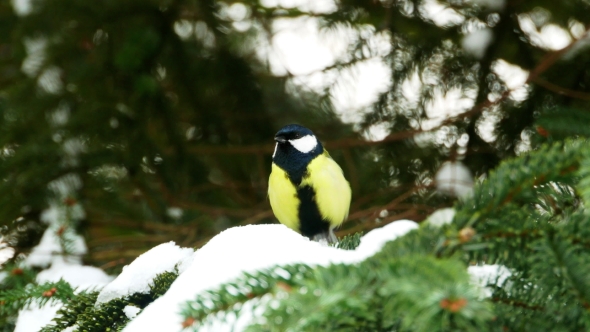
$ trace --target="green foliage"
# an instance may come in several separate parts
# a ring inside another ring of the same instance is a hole
[[[187,304],[183,313],[192,323],[195,331],[201,326],[220,319],[231,322],[242,310],[265,310],[261,318],[256,316],[250,331],[313,331],[317,330],[344,331],[550,331],[589,330],[590,318],[587,309],[590,302],[588,276],[590,270],[590,222],[585,207],[576,193],[588,191],[588,172],[584,169],[590,145],[586,140],[569,140],[551,144],[504,162],[483,181],[475,187],[473,196],[457,203],[453,223],[438,228],[427,224],[385,245],[380,252],[358,264],[312,268],[302,265],[274,268],[252,275],[245,275],[238,280],[201,295]],[[473,285],[466,271],[466,266],[496,263],[510,270],[510,275],[489,277],[485,291]]]
[[[83,292],[65,304],[63,308],[58,311],[57,317],[53,319],[53,324],[48,325],[43,328],[41,332],[56,332],[73,325],[77,325],[76,331],[98,332],[107,331],[119,331],[130,321],[123,311],[126,306],[133,306],[143,309],[166,292],[172,283],[178,276],[178,272],[165,272],[156,276],[150,285],[150,291],[146,294],[136,293],[124,298],[115,299],[97,306],[95,304],[98,293],[94,292],[87,293]]]
[[[95,303],[99,292],[95,291],[96,292],[81,292],[74,298],[57,311],[57,315],[53,320],[53,324],[45,326],[40,332],[59,332],[75,324],[79,318],[85,315],[92,314]]]
[[[34,282],[37,273],[33,269],[25,267],[21,267],[20,265],[14,263],[10,263],[2,266],[2,270],[5,274],[5,275],[0,282],[0,291],[19,289],[25,288],[23,287]]]
[[[132,305],[136,302],[143,303],[150,303],[149,295],[145,294],[135,294],[125,299],[116,299],[112,300],[107,303],[100,304],[98,307],[93,307],[77,316],[76,323],[79,331],[97,332],[106,331],[117,331],[121,329],[127,324],[129,320],[123,311],[126,306]]]
[[[462,263],[456,260],[443,259],[439,260],[431,257],[409,255],[385,261],[380,261],[378,265],[371,259],[356,266],[338,265],[317,269],[309,278],[298,282],[298,286],[275,295],[282,300],[277,308],[272,306],[265,312],[262,323],[250,327],[249,331],[283,331],[291,329],[295,331],[390,331],[394,329],[421,331],[480,331],[492,316],[489,304],[479,300],[477,290],[469,284],[469,278]]]
[[[230,321],[243,307],[250,311],[261,305],[266,308],[264,316],[256,319],[257,324],[250,327],[250,331],[283,331],[287,330],[302,331],[388,331],[399,328],[422,331],[480,330],[491,317],[490,304],[480,300],[478,290],[469,284],[469,278],[462,263],[455,259],[442,259],[409,253],[386,259],[376,256],[356,265],[333,265],[328,267],[312,268],[302,265],[275,268],[252,275],[247,275],[232,283],[226,284],[197,298],[184,309],[183,314],[199,323],[193,327],[196,332],[200,326],[208,324],[208,319],[226,319]],[[267,305],[280,299],[279,305]]]
[[[457,203],[454,223],[438,229],[426,225],[391,243],[371,259],[358,265],[320,268],[285,267],[296,280],[267,271],[235,282],[264,280],[237,292],[223,287],[210,306],[197,301],[189,316],[199,320],[254,300],[264,307],[266,297],[289,295],[276,308],[272,305],[259,329],[280,329],[293,322],[312,329],[451,330],[490,330],[541,331],[588,330],[588,231],[586,207],[590,205],[590,150],[585,141],[569,139],[589,136],[590,56],[585,42],[555,53],[525,27],[540,31],[560,28],[573,38],[583,38],[590,14],[589,1],[507,1],[501,9],[479,1],[437,1],[448,15],[430,16],[420,0],[381,1],[341,0],[331,12],[309,11],[305,7],[267,8],[259,1],[121,1],[33,0],[30,14],[16,14],[10,1],[0,1],[0,232],[19,255],[30,251],[39,239],[32,230],[44,229],[39,217],[50,201],[63,199],[56,183],[72,178],[80,180],[73,193],[86,212],[84,220],[67,226],[60,240],[65,255],[71,250],[73,229],[92,239],[86,261],[94,265],[123,264],[153,244],[173,239],[187,247],[200,244],[227,227],[246,222],[274,222],[265,196],[274,131],[286,123],[299,122],[314,130],[344,170],[354,189],[351,229],[370,229],[382,211],[387,211],[385,222],[402,217],[420,221],[436,208],[451,206],[452,198],[434,194],[436,170],[447,160],[461,160],[479,180],[472,197]],[[278,59],[264,57],[283,23],[304,21],[316,24],[325,32],[349,30],[344,54],[313,75],[298,75],[292,67],[281,70]],[[81,300],[64,319],[70,324],[75,313],[87,329],[120,328],[127,322],[120,309],[132,300],[141,304],[161,295],[175,276],[159,278],[149,295],[117,300],[98,309],[87,305],[92,295],[71,295]],[[337,95],[349,95],[345,83],[360,66],[375,61],[390,79],[370,105],[337,107]],[[19,306],[40,301],[33,271],[24,270],[20,278],[9,273],[1,285],[2,296],[11,296],[0,314],[0,325],[9,327]],[[463,269],[468,263],[506,265],[513,274],[503,286],[490,282],[491,296],[488,300],[475,299]],[[497,69],[500,59],[530,72],[523,89],[510,85]],[[463,48],[468,33],[483,28],[493,36],[479,57]],[[333,297],[319,297],[326,310],[310,311],[313,292],[301,293],[302,287],[314,287]],[[374,142],[365,138],[376,127],[390,136]],[[358,236],[344,238],[339,248],[352,249],[358,245]],[[233,6],[246,14],[239,21],[230,13]],[[181,215],[169,213],[172,206],[183,209]],[[462,303],[461,298],[468,304],[455,312],[448,311]],[[438,22],[444,16],[456,17],[456,21]],[[328,82],[316,88],[309,79]],[[457,117],[437,120],[452,112]],[[91,325],[96,316],[102,325]]]
[[[0,315],[5,316],[16,313],[19,310],[33,305],[42,306],[49,302],[54,302],[58,301],[62,302],[66,302],[74,297],[74,289],[66,282],[61,280],[57,282],[49,282],[41,284],[30,284],[23,288],[15,289],[9,289],[3,290],[0,294]]]
[[[337,248],[342,249],[349,250],[353,250],[357,248],[360,243],[360,240],[362,236],[362,233],[358,232],[357,233],[349,235],[347,235],[340,239],[339,240],[336,245]]]
[[[150,295],[154,300],[165,294],[168,289],[170,288],[171,284],[175,281],[178,276],[178,271],[172,272],[164,272],[157,275],[149,286],[150,288]]]
[[[547,129],[551,141],[569,135],[586,135],[590,57],[581,44],[571,53],[550,55],[519,23],[523,17],[533,17],[536,29],[560,26],[578,38],[590,15],[590,9],[585,1],[569,1],[561,7],[547,0],[524,1],[494,9],[473,1],[439,1],[457,21],[441,23],[422,9],[426,2],[413,0],[370,2],[358,0],[338,1],[334,10],[309,12],[307,7],[274,8],[258,1],[114,1],[98,4],[76,0],[33,1],[29,15],[16,14],[9,2],[0,4],[0,175],[0,212],[4,217],[2,223],[15,238],[23,238],[12,221],[24,215],[33,229],[48,201],[59,195],[47,185],[66,176],[78,176],[81,185],[75,191],[88,216],[80,225],[83,234],[101,243],[90,251],[86,261],[98,266],[123,258],[128,260],[165,237],[190,246],[205,241],[223,229],[256,215],[259,223],[272,222],[265,190],[272,152],[272,137],[278,128],[293,121],[311,127],[342,166],[354,190],[354,219],[343,226],[361,230],[372,228],[370,217],[385,205],[390,216],[401,214],[419,221],[435,208],[451,206],[452,198],[433,194],[432,180],[441,163],[450,159],[460,160],[477,176],[483,176],[503,160],[520,152],[523,146],[536,148],[539,141],[529,138],[536,125]],[[277,26],[303,21],[320,28],[320,33],[349,32],[338,37],[343,52],[312,75],[301,75],[278,57],[271,57]],[[377,64],[385,77],[390,77],[370,104],[344,103],[339,96],[355,97],[347,89],[347,82],[358,79],[353,74],[368,63]],[[500,59],[533,73],[523,96],[514,96],[493,65]],[[468,32],[484,28],[493,35],[479,58],[464,50],[463,41]],[[449,108],[458,116],[439,126],[437,118],[442,98],[458,104]],[[375,129],[389,135],[385,140],[369,141],[365,137]],[[16,241],[18,252],[27,252],[35,243]],[[178,218],[168,213],[170,207],[183,208]],[[126,241],[126,236],[144,236],[147,241]],[[405,197],[398,205],[388,205],[399,197]],[[245,15],[236,23],[235,10]]]
[[[494,226],[499,227],[506,226],[488,219],[501,216],[509,210],[516,212],[512,204],[528,206],[534,208],[531,204],[539,203],[545,198],[543,194],[547,191],[552,191],[552,184],[573,185],[576,178],[574,174],[580,164],[582,148],[587,148],[587,144],[583,141],[567,141],[543,146],[535,151],[528,153],[521,157],[505,161],[496,169],[490,173],[489,178],[480,185],[476,187],[472,197],[457,204],[456,208],[457,212],[453,223],[459,228],[472,227],[484,222],[488,229]]]
[[[573,136],[590,137],[590,129],[587,125],[590,121],[590,112],[586,109],[580,109],[560,108],[548,111],[542,114],[540,118],[536,122],[538,132],[553,139],[562,139]]]
[[[575,191],[585,193],[588,178],[583,165],[590,146],[586,140],[569,141],[544,146],[519,158],[504,162],[475,191],[473,197],[458,204],[454,223],[447,229],[448,239],[443,252],[449,253],[460,249],[469,261],[503,265],[511,269],[512,275],[502,287],[495,288],[491,298],[495,304],[496,318],[491,326],[510,330],[533,331],[540,329],[549,331],[572,330],[587,330],[590,326],[590,320],[586,309],[590,299],[587,293],[587,274],[590,270],[590,244],[587,240],[587,230],[590,226],[585,208]],[[460,235],[469,227],[474,235],[466,239]]]
[[[2,266],[1,272],[3,276],[2,280],[0,280],[0,297],[4,296],[4,293],[8,291],[15,292],[19,291],[23,294],[26,287],[35,283],[36,271],[29,268],[24,268],[14,263],[9,263]],[[14,331],[16,316],[19,307],[17,303],[13,304],[5,302],[0,302],[0,332],[10,332]]]
[[[221,285],[219,289],[208,291],[194,301],[189,303],[182,311],[184,316],[206,324],[206,320],[208,316],[213,316],[220,314],[228,316],[232,313],[238,313],[242,305],[250,301],[255,301],[250,303],[255,307],[261,304],[260,299],[266,295],[271,294],[282,288],[290,289],[296,285],[298,281],[310,277],[313,273],[313,269],[304,265],[294,265],[262,271],[255,274],[245,274],[245,277],[229,283]]]

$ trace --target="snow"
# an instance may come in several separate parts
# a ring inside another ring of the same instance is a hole
[[[444,225],[449,224],[451,223],[453,219],[455,214],[455,210],[452,208],[442,208],[444,209],[439,209],[434,212],[427,218],[425,222],[426,222],[430,225],[437,227],[440,227]]]
[[[135,306],[129,305],[125,307],[124,306],[123,311],[127,317],[127,318],[132,319],[136,317],[137,315],[141,310],[141,309]]]
[[[173,242],[168,242],[157,246],[135,259],[131,264],[124,267],[122,273],[112,282],[102,289],[98,296],[96,304],[104,303],[114,299],[124,297],[136,293],[149,293],[149,286],[152,280],[159,274],[173,271],[176,265],[193,254],[193,250],[189,248],[181,248]]]
[[[31,13],[32,9],[31,0],[12,0],[12,5],[14,10],[17,15],[21,16],[25,16]]]
[[[448,162],[443,164],[436,174],[435,178],[438,191],[446,194],[450,194],[459,197],[464,197],[468,196],[472,193],[473,181],[470,170],[462,163],[458,161]]]
[[[34,267],[46,267],[52,264],[55,259],[62,259],[63,250],[58,233],[63,232],[62,236],[69,238],[68,246],[69,250],[68,261],[81,263],[81,256],[87,252],[87,248],[83,237],[75,233],[75,230],[68,226],[68,219],[81,219],[85,215],[82,209],[78,203],[72,207],[60,206],[53,204],[47,209],[42,211],[40,219],[49,225],[45,231],[38,245],[33,248],[31,252],[23,262],[23,266]]]
[[[464,22],[465,18],[464,16],[456,11],[445,3],[442,3],[436,0],[425,0],[420,3],[419,11],[421,15],[425,18],[432,21],[435,24],[440,27],[448,27],[460,24]]]
[[[78,326],[76,325],[72,325],[74,326],[71,326],[63,330],[62,332],[73,332],[77,330],[78,328]]]
[[[69,283],[74,287],[79,287],[79,289],[91,289],[98,286],[104,286],[113,280],[113,277],[109,276],[102,270],[98,268],[90,266],[85,266],[70,262],[60,256],[60,259],[55,259],[51,267],[48,269],[41,271],[37,276],[37,280],[40,282],[56,281],[63,279]]]
[[[15,252],[14,248],[7,246],[9,245],[1,240],[3,239],[0,235],[0,267],[7,261],[13,257],[15,253]]]
[[[535,17],[545,16],[541,9],[537,9],[532,12],[518,15],[518,23],[525,35],[527,35],[532,45],[548,50],[552,50],[555,51],[560,50],[568,46],[572,41],[572,36],[568,30],[556,24],[544,22],[540,28],[538,27],[539,19]]]
[[[88,266],[84,266],[74,263],[61,259],[54,259],[51,267],[39,273],[36,279],[38,283],[51,282],[56,282],[62,279],[71,284],[72,287],[78,287],[77,291],[102,287],[113,279],[99,268]],[[57,311],[63,305],[57,301],[56,303],[49,303],[40,308],[33,305],[29,308],[20,311],[16,322],[15,332],[35,332],[44,326],[50,323],[55,316]]]
[[[172,218],[175,219],[179,219],[183,216],[183,212],[184,213],[182,209],[178,207],[169,207],[167,210],[167,215]]]
[[[32,308],[21,310],[16,321],[16,326],[14,332],[35,332],[39,331],[42,327],[50,323],[55,316],[57,311],[61,308],[62,304],[60,303],[49,303],[41,308]]]
[[[383,246],[388,242],[402,236],[411,231],[418,228],[418,224],[409,220],[399,220],[369,232],[362,237],[359,245],[356,249],[355,252],[360,255],[362,260],[371,256],[380,251]]]
[[[399,220],[369,232],[361,238],[360,245],[354,250],[343,250],[313,242],[280,224],[264,225],[251,225],[231,228],[219,234],[196,252],[189,248],[182,248],[171,242],[158,245],[137,258],[114,280],[98,268],[82,266],[63,257],[53,258],[51,267],[37,275],[37,282],[64,280],[81,289],[104,286],[98,297],[96,305],[135,293],[147,293],[151,282],[158,274],[178,268],[179,276],[164,295],[143,309],[133,306],[124,307],[124,313],[131,320],[125,328],[124,332],[155,331],[182,331],[183,318],[180,312],[183,305],[205,291],[215,289],[222,284],[235,280],[245,273],[254,273],[263,269],[273,268],[276,273],[286,272],[277,266],[301,263],[311,266],[325,266],[338,263],[356,264],[379,252],[384,244],[418,228],[418,224],[409,220]],[[237,315],[230,315],[224,319],[213,317],[207,318],[207,324],[200,326],[199,332],[242,330],[260,316],[265,306],[273,297],[264,297],[246,302]],[[32,332],[49,323],[62,304],[47,304],[42,308],[31,308],[20,311],[15,332]],[[467,271],[472,275],[473,283],[481,288],[483,298],[491,294],[486,284],[497,282],[501,285],[511,273],[507,268],[497,265],[485,266],[470,266]],[[442,209],[432,215],[428,222],[434,224],[450,222],[454,213],[453,209]]]
[[[488,28],[478,30],[474,31],[464,36],[461,44],[463,49],[477,59],[481,59],[485,54],[485,52],[493,39],[493,34],[492,30]]]
[[[371,125],[366,129],[362,133],[362,135],[366,140],[375,142],[380,141],[386,138],[390,134],[391,130],[390,131],[391,123],[383,121],[385,122],[379,122]]]
[[[492,290],[488,287],[488,284],[492,284],[498,286],[502,286],[511,274],[509,269],[502,265],[483,265],[479,266],[468,266],[468,272],[471,277],[472,283],[478,285],[481,289],[482,293],[482,297],[490,297],[492,294]]]
[[[492,65],[492,71],[497,75],[499,79],[503,81],[507,88],[511,90],[510,94],[510,98],[516,101],[524,101],[528,96],[528,87],[527,83],[529,76],[529,72],[516,65],[509,63],[502,59],[495,61]],[[500,95],[496,93],[491,100],[497,99]]]
[[[113,280],[101,269],[94,267],[81,265],[81,256],[88,251],[83,237],[77,234],[70,224],[73,220],[84,218],[84,211],[80,205],[67,206],[63,204],[50,204],[50,207],[41,213],[40,219],[48,225],[38,245],[34,247],[29,255],[22,263],[25,266],[50,267],[38,273],[36,279],[37,283],[56,282],[62,279],[70,284],[78,292],[82,290],[99,289]],[[34,305],[29,308],[20,311],[17,319],[15,332],[35,332],[52,321],[62,304],[58,302],[47,304],[40,308]],[[60,240],[59,232],[68,239],[68,254],[65,256]]]
[[[30,267],[36,266],[37,267],[45,267],[50,265],[56,257],[62,257],[63,250],[60,244],[60,239],[57,233],[60,227],[56,225],[52,225],[46,229],[39,244],[33,248],[31,252],[24,261],[23,264]],[[81,263],[79,255],[85,254],[87,250],[84,240],[80,235],[74,234],[68,234],[69,238],[72,239],[72,249],[69,256],[71,260],[75,260],[76,262]]]
[[[303,12],[320,13],[329,13],[335,11],[337,7],[336,1],[330,0],[261,0],[260,3],[262,6],[272,8],[272,7],[293,8],[297,8]]]
[[[461,114],[471,109],[474,105],[477,92],[478,91],[471,89],[466,90],[457,86],[449,88],[443,88],[441,82],[432,76],[430,76],[431,82],[430,80],[429,84],[439,85],[433,89],[432,98],[424,103],[424,110],[429,118],[422,121],[421,128],[424,130],[430,130],[440,125],[444,120]],[[438,131],[439,133],[444,134],[444,131]]]
[[[45,51],[47,44],[47,40],[42,37],[35,38],[24,38],[24,44],[27,54],[21,65],[21,71],[31,78],[38,74],[39,71],[42,67],[46,57]]]
[[[181,305],[190,300],[194,300],[203,291],[213,289],[224,283],[234,280],[246,272],[252,273],[256,271],[278,265],[301,263],[313,266],[324,266],[334,263],[354,264],[373,255],[386,243],[419,227],[414,221],[400,220],[368,233],[361,239],[361,243],[356,250],[344,250],[326,246],[313,242],[282,225],[252,225],[231,228],[219,234],[203,247],[194,253],[192,261],[173,283],[168,292],[145,308],[140,315],[130,322],[123,331],[128,332],[153,330],[172,331],[180,331],[183,318],[179,312]],[[241,326],[246,326],[250,321],[247,316],[236,318]],[[223,328],[216,323],[209,331],[222,331],[230,328],[226,324]],[[129,268],[135,268],[133,262]]]

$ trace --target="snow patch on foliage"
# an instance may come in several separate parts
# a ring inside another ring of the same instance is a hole
[[[71,326],[63,330],[62,332],[73,332],[78,330],[78,326],[76,325],[72,325],[74,326]]]
[[[141,255],[130,264],[124,267],[122,273],[112,282],[103,289],[98,296],[96,304],[104,303],[117,298],[121,298],[136,293],[148,293],[150,290],[149,286],[154,278],[159,274],[166,272],[173,272],[176,265],[194,253],[193,249],[187,248],[181,248],[171,241],[157,246],[145,253]]]
[[[492,289],[489,288],[488,285],[502,286],[511,275],[510,270],[506,267],[502,265],[493,264],[495,265],[490,265],[472,266],[468,267],[468,273],[470,274],[472,283],[478,285],[482,290],[482,297],[490,297],[492,294]]]
[[[339,263],[355,264],[377,253],[386,242],[393,240],[419,227],[414,221],[400,220],[369,232],[361,239],[361,243],[356,250],[345,250],[324,246],[319,243],[311,241],[282,225],[253,225],[231,228],[219,234],[192,255],[192,262],[185,260],[181,273],[166,293],[147,307],[125,327],[124,332],[155,330],[168,331],[181,331],[183,319],[180,313],[181,305],[187,301],[195,299],[197,295],[204,291],[214,289],[220,285],[236,279],[245,272],[251,273],[274,266],[301,263],[312,266],[323,266]],[[251,323],[253,312],[243,309],[239,316],[222,324],[217,322],[209,327],[209,331],[224,331],[232,328],[237,331]],[[133,262],[127,269],[138,269]],[[151,268],[156,268],[157,264],[151,260]]]
[[[369,257],[380,251],[383,246],[388,242],[400,237],[413,230],[418,228],[418,224],[413,221],[407,220],[399,220],[384,226],[378,229],[374,229],[363,236],[359,245],[354,251],[364,259]]]
[[[63,259],[55,259],[51,267],[40,272],[37,276],[37,280],[40,282],[56,281],[63,279],[72,285],[72,287],[79,287],[77,291],[83,289],[85,290],[104,286],[113,280],[113,277],[108,275],[101,269],[91,266],[85,266],[70,262],[62,258]]]
[[[61,255],[64,253],[60,242],[60,238],[57,234],[60,230],[59,226],[54,226],[52,225],[46,229],[39,244],[33,248],[31,252],[24,261],[23,264],[30,267],[34,266],[39,267],[45,267],[49,265],[57,259],[61,259]],[[81,261],[80,256],[86,253],[87,251],[86,245],[83,238],[79,235],[75,234],[71,234],[72,250],[68,253],[73,255],[69,258],[79,264]]]
[[[0,235],[0,269],[3,264],[14,256],[15,252],[14,248],[10,247],[8,243],[4,242],[4,237]],[[0,277],[0,282],[2,281],[2,277]]]
[[[451,223],[455,215],[455,210],[452,208],[442,208],[444,209],[439,209],[432,213],[426,220],[428,224],[436,227],[440,227],[444,225],[449,224]]]
[[[464,51],[470,54],[474,57],[478,59],[482,59],[485,54],[485,52],[493,39],[493,34],[492,30],[488,28],[478,30],[474,31],[464,36],[461,43],[462,47]]]
[[[127,318],[132,319],[136,317],[137,315],[141,310],[141,309],[137,307],[132,305],[128,305],[123,308],[123,311],[127,317]]]
[[[55,316],[58,310],[62,307],[62,303],[49,303],[41,308],[34,308],[36,307],[21,310],[16,321],[16,326],[14,332],[35,332],[40,330],[44,326],[50,323]]]
[[[41,213],[40,220],[49,225],[45,231],[38,245],[33,248],[31,252],[23,262],[23,265],[29,267],[46,267],[52,264],[55,260],[59,261],[63,259],[64,255],[64,245],[67,245],[67,261],[81,264],[81,256],[87,253],[87,247],[83,237],[76,233],[74,229],[70,227],[68,220],[79,219],[84,218],[84,211],[78,203],[70,207],[64,206],[52,205]],[[66,243],[61,239],[68,239]]]
[[[113,279],[99,268],[88,266],[83,266],[76,263],[68,262],[63,259],[54,259],[51,267],[39,273],[36,278],[38,283],[51,282],[56,282],[62,279],[67,282],[78,291],[99,288],[105,285]],[[34,305],[29,308],[20,311],[16,323],[15,332],[34,332],[38,331],[44,326],[51,323],[51,321],[55,316],[57,311],[62,307],[62,303],[49,303],[40,308]]]

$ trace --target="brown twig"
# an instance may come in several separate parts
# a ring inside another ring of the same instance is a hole
[[[128,261],[124,258],[118,258],[120,259],[113,260],[106,263],[98,267],[101,269],[104,270],[108,268],[111,268],[125,264]]]
[[[532,81],[534,83],[556,93],[565,96],[577,99],[586,100],[590,101],[590,93],[587,93],[579,91],[571,90],[554,84],[548,81],[538,77]]]
[[[349,215],[349,220],[353,220],[362,218],[367,217],[377,217],[380,212],[384,210],[388,210],[392,209],[397,205],[415,193],[419,189],[418,185],[397,197],[386,205],[378,206],[374,206],[363,210],[357,211]]]

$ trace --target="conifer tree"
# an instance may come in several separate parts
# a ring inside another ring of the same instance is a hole
[[[63,253],[68,253],[69,236],[78,233],[86,238],[89,249],[84,261],[115,273],[141,253],[158,243],[173,240],[183,246],[199,247],[224,228],[242,224],[275,222],[265,195],[274,132],[283,125],[295,121],[313,129],[342,166],[354,190],[350,220],[338,235],[360,233],[406,217],[420,222],[438,208],[455,206],[453,223],[437,228],[428,225],[386,246],[381,253],[358,266],[332,266],[309,274],[304,266],[301,280],[282,280],[267,270],[234,282],[255,278],[267,280],[269,286],[258,294],[289,293],[288,299],[264,314],[291,319],[258,321],[254,329],[274,331],[299,326],[306,329],[377,330],[588,330],[588,244],[585,237],[590,190],[590,151],[587,145],[590,95],[589,2],[582,0],[554,1],[450,1],[404,0],[378,1],[342,0],[326,7],[273,5],[263,1],[145,0],[94,2],[77,0],[38,0],[23,8],[20,1],[0,1],[0,206],[2,240],[16,250],[15,258],[1,267],[6,276],[0,283],[0,325],[9,327],[21,307],[45,301],[54,288],[59,296],[49,299],[70,301],[53,328],[82,322],[77,316],[88,309],[93,293],[75,294],[68,284],[35,284],[36,269],[21,265],[48,227],[41,215],[51,204],[80,204],[86,212],[84,218],[63,228]],[[270,50],[282,24],[307,21],[320,28],[318,33],[345,38],[344,51],[332,64],[306,76],[278,65]],[[348,114],[338,99],[352,73],[375,59],[389,79],[371,104],[358,106]],[[448,161],[466,166],[476,180],[472,194],[461,199],[437,193],[436,173]],[[470,264],[501,264],[512,272],[507,280],[491,281],[489,297],[473,293],[465,268]],[[186,316],[196,327],[211,314],[247,300],[244,293],[229,296],[221,286],[215,309],[198,307],[206,293],[187,306]],[[352,288],[360,290],[345,300],[327,304],[326,309],[304,322],[312,295],[295,291],[311,285],[340,298]],[[126,323],[120,307],[133,299],[124,299],[108,308],[119,316],[105,324],[118,329]],[[407,284],[416,281],[416,293],[403,294],[390,283]],[[316,74],[326,79],[319,89],[311,84]],[[143,303],[142,307],[166,290],[169,283]],[[348,239],[345,246],[353,247],[358,239]]]

